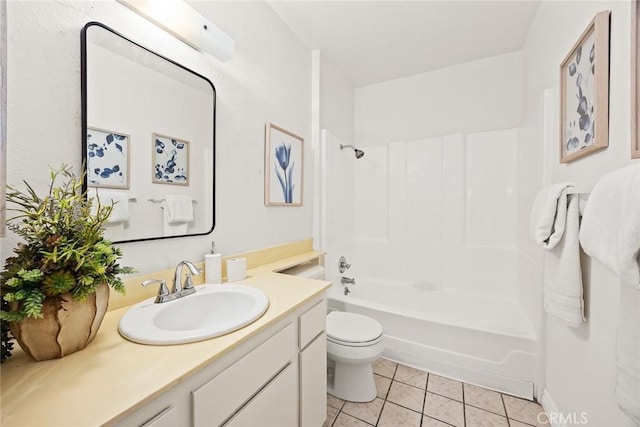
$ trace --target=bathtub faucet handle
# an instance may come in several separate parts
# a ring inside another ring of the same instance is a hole
[[[355,285],[355,278],[353,278],[343,277],[345,276],[341,277],[341,284],[343,285],[350,284]]]
[[[347,263],[346,258],[343,256],[342,255],[339,259],[339,263],[338,268],[339,266],[339,271],[341,274],[351,267],[351,264]]]

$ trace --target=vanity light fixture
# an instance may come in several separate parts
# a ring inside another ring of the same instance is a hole
[[[207,52],[224,63],[233,57],[235,50],[235,40],[181,0],[117,0],[121,3],[173,35],[195,49]]]

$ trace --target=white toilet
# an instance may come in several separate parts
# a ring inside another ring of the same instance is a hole
[[[371,318],[363,315],[348,312],[332,311],[327,315],[326,324],[328,368],[327,379],[327,391],[332,395],[341,399],[354,402],[369,402],[376,398],[377,392],[371,363],[379,358],[383,353],[384,349],[382,324]],[[324,279],[325,268],[318,265],[302,264],[281,272],[286,274],[320,280]]]
[[[346,312],[332,311],[327,316],[326,324],[328,364],[329,368],[328,377],[328,393],[343,400],[355,402],[368,402],[375,399],[377,394],[372,367],[372,362],[378,359],[384,351],[383,332],[381,324],[375,320],[363,315]]]

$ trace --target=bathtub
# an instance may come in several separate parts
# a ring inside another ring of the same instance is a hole
[[[383,326],[386,346],[384,356],[390,359],[447,377],[529,399],[533,399],[534,391],[536,345],[534,329],[515,301],[490,298],[469,294],[446,292],[426,285],[382,282],[374,280],[358,279],[357,285],[348,285],[351,293],[345,296],[343,285],[335,284],[329,289],[328,309],[360,313],[378,320]]]

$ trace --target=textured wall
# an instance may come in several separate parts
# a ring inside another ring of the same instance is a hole
[[[190,48],[115,1],[99,1],[14,1],[8,3],[8,182],[16,184],[26,178],[38,189],[45,189],[49,165],[56,166],[63,162],[79,167],[81,160],[80,30],[88,21],[100,21],[145,46],[179,62],[210,79],[217,89],[216,229],[212,236],[173,239],[148,243],[122,244],[126,264],[135,266],[142,273],[173,266],[181,259],[201,260],[214,238],[220,251],[228,254],[311,236],[312,212],[312,161],[306,162],[304,206],[296,208],[265,207],[263,203],[264,125],[270,121],[304,137],[308,143],[310,136],[311,57],[309,52],[267,5],[261,2],[191,2],[192,6],[236,39],[236,57],[223,64]],[[11,235],[1,241],[2,257],[8,256],[17,239]],[[310,143],[305,145],[305,156],[310,160]]]

